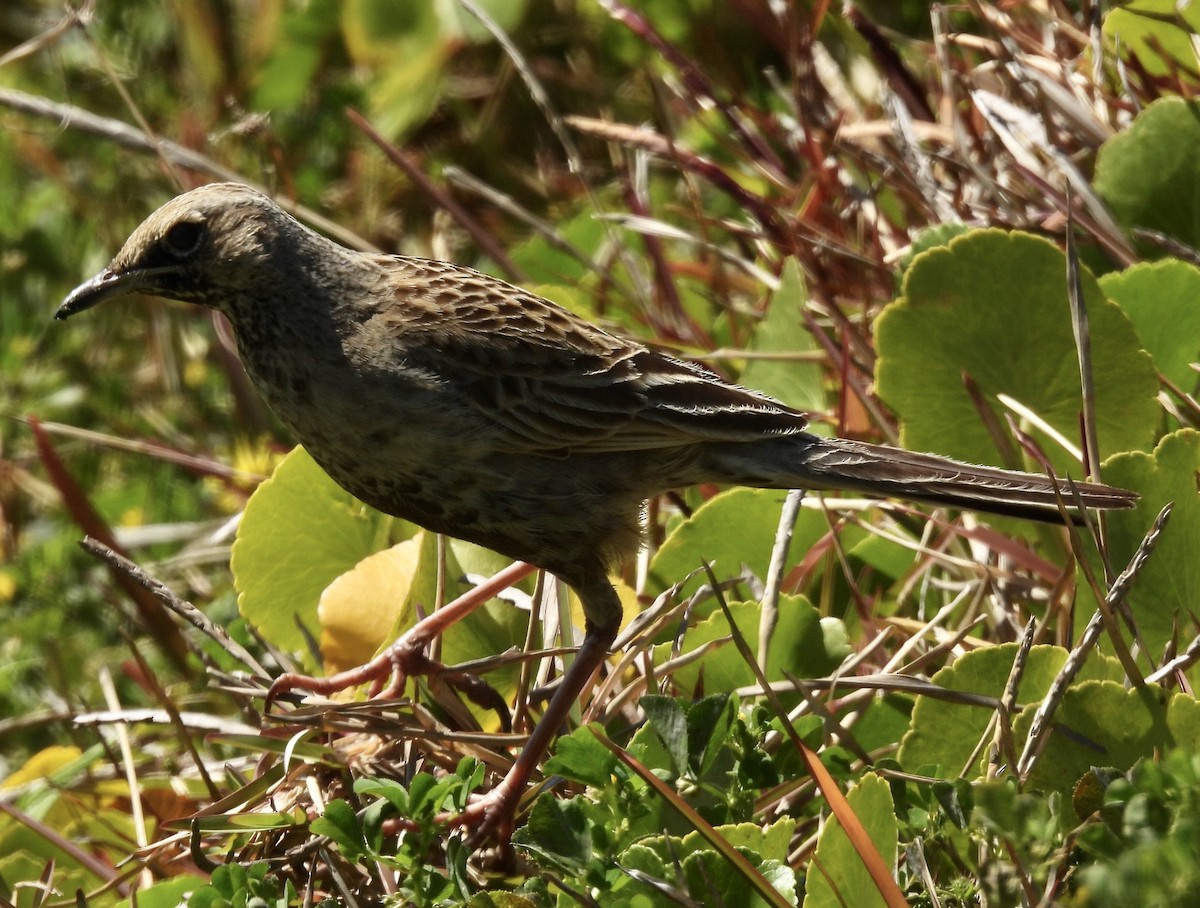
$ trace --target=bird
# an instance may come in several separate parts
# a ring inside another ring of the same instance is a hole
[[[373,508],[546,570],[576,591],[585,612],[585,633],[578,652],[509,773],[456,818],[479,839],[508,837],[520,798],[562,723],[615,640],[623,609],[608,572],[641,545],[641,514],[647,498],[701,482],[775,489],[835,490],[1053,522],[1064,520],[1056,483],[1047,476],[963,463],[939,456],[811,433],[802,411],[725,379],[711,369],[614,334],[527,290],[472,269],[436,260],[349,250],[301,224],[264,193],[239,183],[212,183],[180,194],[145,218],[105,269],[70,292],[54,315],[62,320],[113,298],[142,293],[215,309],[228,319],[246,372],[273,413],[338,485]],[[1089,509],[1132,508],[1138,495],[1102,484],[1079,482],[1066,497]]]

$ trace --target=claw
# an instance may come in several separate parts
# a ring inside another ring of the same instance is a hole
[[[419,674],[442,670],[443,666],[425,656],[423,651],[427,644],[448,627],[484,603],[493,596],[535,570],[531,565],[515,562],[469,592],[441,608],[408,630],[380,655],[358,667],[322,679],[295,673],[286,673],[275,679],[267,693],[265,712],[269,711],[276,699],[283,694],[297,689],[327,696],[371,681],[369,696],[393,699],[400,697],[407,678]],[[384,682],[390,675],[393,681],[384,688]]]
[[[509,786],[507,777],[490,791],[481,795],[474,796],[466,808],[458,814],[439,817],[439,821],[451,827],[461,827],[466,833],[466,845],[475,851],[486,842],[492,841],[503,848],[507,849],[515,828],[515,815],[519,804],[521,789]]]

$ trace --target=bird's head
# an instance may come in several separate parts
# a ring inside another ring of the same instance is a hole
[[[248,187],[232,183],[209,184],[176,197],[155,211],[136,229],[106,268],[71,292],[57,310],[54,317],[62,320],[113,297],[139,292],[222,309],[271,280],[271,263],[281,235],[306,231],[264,195]]]

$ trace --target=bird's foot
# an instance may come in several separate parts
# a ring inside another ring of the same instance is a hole
[[[369,698],[394,699],[400,696],[407,678],[417,675],[441,672],[445,667],[424,654],[425,640],[414,641],[406,634],[373,659],[357,667],[322,678],[290,672],[278,676],[271,685],[267,693],[264,713],[268,712],[279,697],[296,690],[327,696],[370,682]]]
[[[507,850],[515,827],[515,816],[524,786],[512,786],[507,778],[502,780],[492,789],[484,794],[474,795],[466,807],[459,814],[444,814],[437,819],[448,826],[462,828],[466,836],[466,845],[474,851],[490,841],[503,850]]]
[[[269,712],[271,706],[278,697],[296,689],[327,696],[371,681],[370,697],[392,699],[400,696],[407,678],[420,674],[444,674],[448,682],[481,705],[490,706],[494,698],[478,693],[478,682],[462,673],[448,672],[442,664],[431,659],[424,652],[426,645],[449,627],[492,597],[536,570],[524,562],[516,562],[473,589],[437,610],[412,627],[381,654],[363,665],[326,678],[319,678],[293,673],[286,673],[275,679],[268,691],[264,712]]]
[[[401,697],[407,679],[419,676],[440,680],[444,685],[456,691],[481,708],[494,711],[500,719],[502,729],[507,732],[511,727],[511,713],[502,696],[484,680],[470,673],[456,670],[428,657],[423,650],[425,643],[402,637],[380,655],[358,667],[324,678],[287,672],[275,679],[267,693],[264,713],[269,713],[272,706],[280,696],[296,690],[327,696],[370,682],[368,700],[392,700]]]

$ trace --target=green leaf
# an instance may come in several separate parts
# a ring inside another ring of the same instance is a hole
[[[247,889],[250,878],[250,869],[239,863],[230,862],[222,865],[215,869],[211,880],[213,888],[227,898],[232,900],[239,892],[243,892]]]
[[[1095,191],[1108,205],[1117,221],[1126,229],[1136,227],[1155,229],[1195,248],[1200,246],[1200,161],[1194,151],[1200,144],[1200,102],[1171,97],[1155,101],[1143,110],[1128,129],[1107,141],[1098,152],[1094,181]]]
[[[311,822],[310,829],[313,834],[326,836],[336,843],[347,859],[354,860],[370,851],[360,822],[353,809],[345,800],[337,799],[327,803],[324,814]]]
[[[805,908],[842,908],[849,903],[858,908],[887,904],[871,878],[861,858],[836,817],[831,817],[821,832],[813,862],[805,881]],[[869,771],[847,794],[846,799],[887,866],[894,866],[898,845],[898,830],[888,781]]]
[[[514,838],[514,844],[533,853],[553,866],[573,875],[582,874],[597,851],[597,844],[594,839],[594,827],[586,806],[579,798],[565,799],[543,796],[535,801],[527,823]]]
[[[544,234],[535,232],[508,251],[510,260],[526,277],[523,283],[530,286],[547,285],[571,288],[588,277],[590,272],[588,260],[599,248],[608,235],[608,228],[589,208],[561,221],[557,226],[557,234],[560,239],[582,253],[582,258],[564,249],[561,243],[551,242]],[[565,295],[547,290],[545,296],[580,314],[588,314],[571,305],[570,294]]]
[[[1084,860],[1080,862],[1080,891],[1088,892],[1088,905],[1189,905],[1200,888],[1200,870],[1194,857],[1200,850],[1200,760],[1192,749],[1175,748],[1139,764],[1126,776],[1103,771],[1092,774],[1096,787],[1104,786],[1100,816],[1104,822],[1086,824],[1074,842]]]
[[[1100,278],[1100,285],[1107,296],[1119,305],[1132,322],[1142,343],[1150,354],[1157,370],[1184,392],[1194,392],[1197,384],[1197,374],[1190,365],[1200,360],[1200,269],[1183,261],[1168,259],[1153,263],[1140,263],[1121,272],[1111,273]]]
[[[780,596],[778,622],[774,630],[765,674],[768,681],[784,680],[785,676],[818,677],[827,674],[839,665],[848,653],[840,622],[830,618],[823,622],[815,608],[804,597]],[[707,690],[728,691],[755,683],[754,673],[732,642],[708,650],[703,658],[678,667],[671,676],[682,690],[693,690],[702,680]],[[729,624],[723,613],[718,611],[688,630],[680,652],[687,653],[730,635]],[[758,602],[730,603],[729,609],[740,632],[753,647],[757,641],[761,606]],[[659,665],[674,657],[674,642],[654,646],[654,662]]]
[[[653,838],[634,844],[620,854],[620,867],[627,872],[633,871],[655,880],[665,879],[669,878],[671,864],[661,856],[658,850],[651,846],[657,843]],[[650,901],[649,905],[654,905],[654,901]]]
[[[448,22],[433,5],[426,3],[396,3],[391,0],[347,0],[342,7],[342,23],[347,51],[356,63],[374,69],[378,76],[368,84],[371,123],[388,139],[397,140],[407,131],[424,121],[436,108],[442,97],[446,65],[463,38],[455,21]]]
[[[1078,781],[1095,765],[1128,771],[1139,759],[1173,746],[1195,747],[1200,741],[1200,703],[1189,694],[1168,695],[1156,685],[1130,690],[1119,681],[1089,681],[1073,685],[1065,694],[1053,717],[1054,729],[1029,779],[1029,784],[1036,789],[1061,792],[1064,804],[1073,803],[1072,794]],[[1027,710],[1013,723],[1017,741],[1023,741],[1031,724],[1033,710]]]
[[[431,818],[446,807],[446,798],[455,790],[463,787],[463,780],[457,775],[448,775],[439,779],[428,773],[418,773],[411,781],[409,791],[411,816],[424,819]]]
[[[681,775],[687,772],[689,764],[687,717],[681,701],[672,697],[656,695],[649,695],[641,698],[639,702],[646,715],[648,726],[657,736],[671,758],[675,773]]]
[[[544,773],[561,775],[568,779],[601,789],[612,784],[612,777],[617,764],[616,758],[587,726],[581,726],[568,735],[558,739],[553,756],[545,761]]]
[[[269,642],[289,652],[303,651],[306,641],[296,622],[315,634],[318,628],[317,605],[321,593],[333,580],[368,555],[384,547],[392,519],[369,508],[338,487],[300,446],[296,448],[279,464],[272,476],[257,488],[247,505],[232,550],[231,564],[240,612]]]
[[[902,419],[901,443],[908,449],[935,452],[970,462],[999,463],[995,445],[964,386],[964,375],[973,380],[995,415],[1004,411],[996,396],[1005,393],[1033,410],[1069,439],[1077,443],[1081,402],[1080,381],[1067,297],[1065,256],[1051,242],[1027,234],[981,229],[918,256],[905,278],[903,298],[889,305],[876,322],[878,392]],[[1097,429],[1102,455],[1149,447],[1159,416],[1156,375],[1126,315],[1103,296],[1094,279],[1085,270],[1081,277],[1091,330],[1093,370],[1097,399]],[[1058,471],[1079,477],[1081,469],[1054,441],[1033,430]]]
[[[618,855],[618,864],[626,871],[636,870],[652,879],[683,886],[685,892],[695,900],[725,906],[759,906],[765,903],[736,867],[713,849],[699,832],[691,832],[684,836],[647,836]],[[756,823],[726,824],[715,827],[715,831],[748,860],[789,903],[796,904],[796,879],[794,871],[787,865],[788,845],[796,826],[794,818],[783,818],[764,828]],[[653,897],[654,890],[639,882],[635,890],[643,898],[650,897],[652,901],[628,904],[660,904]]]
[[[474,43],[486,43],[494,40],[492,32],[457,0],[434,0],[434,7],[448,36]],[[519,26],[528,7],[528,0],[476,0],[477,6],[505,32],[510,32]]]
[[[649,592],[655,594],[700,568],[704,562],[710,563],[719,578],[737,577],[744,564],[761,579],[766,574],[783,503],[787,493],[783,491],[736,488],[716,495],[675,528],[652,558],[649,571]],[[829,529],[827,518],[815,509],[802,508],[796,523],[789,559],[789,565],[803,557]],[[679,594],[685,598],[708,579],[701,575],[687,580]]]
[[[404,45],[403,65],[388,67],[383,78],[374,83],[370,96],[370,119],[372,124],[382,135],[393,141],[400,141],[406,133],[422,123],[435,111],[442,96],[445,66],[452,49],[443,38],[423,43],[409,43]]]
[[[807,293],[799,266],[795,259],[789,259],[784,266],[779,287],[774,294],[764,317],[756,329],[750,350],[758,354],[780,354],[780,359],[751,358],[740,378],[740,383],[803,411],[823,412],[826,405],[821,366],[817,361],[797,360],[783,357],[819,352],[819,347],[803,325],[801,314],[807,302]]]
[[[729,741],[729,734],[737,713],[737,700],[723,693],[702,698],[694,703],[666,696],[648,695],[640,699],[639,703],[646,715],[648,728],[656,735],[670,757],[674,773],[702,778],[714,764]]]
[[[203,877],[187,874],[159,881],[146,888],[139,888],[137,892],[137,908],[173,908],[186,903],[191,908],[193,902],[185,897],[207,886],[207,882]],[[123,900],[116,903],[116,908],[129,908],[132,904],[131,900]]]
[[[745,876],[723,856],[712,850],[700,850],[688,855],[682,863],[687,888],[694,898],[711,897],[716,904],[729,908],[758,908],[768,903],[749,885]],[[763,861],[761,856],[749,849],[739,848],[739,852],[763,875],[772,888],[783,894],[790,904],[797,905],[795,872],[783,861]]]
[[[185,820],[188,830],[199,832],[243,833],[259,831],[288,829],[302,826],[306,818],[302,809],[296,807],[290,812],[270,812],[264,811],[208,815]]]
[[[909,535],[913,545],[899,544],[891,535],[907,535],[903,526],[892,529],[888,536],[871,533],[862,534],[855,542],[856,535],[845,531],[840,532],[840,540],[856,568],[858,562],[870,567],[877,576],[881,589],[886,589],[891,583],[903,577],[914,565],[913,550],[920,542]]]
[[[441,30],[438,16],[430,4],[399,4],[389,0],[345,0],[341,5],[341,22],[347,51],[354,62],[363,66],[386,67],[397,62],[396,54],[408,48],[435,43]]]
[[[524,648],[530,618],[529,612],[515,607],[510,601],[493,599],[442,634],[441,657],[448,665],[490,657],[512,648]],[[479,546],[449,538],[447,548],[447,599],[466,593],[474,585],[461,582],[466,575],[489,577],[511,564],[512,560]],[[518,664],[489,671],[487,679],[502,695],[514,692],[520,670]],[[420,601],[426,613],[434,601],[432,588]],[[535,580],[531,579],[521,585],[527,592],[532,590]],[[431,569],[427,575],[432,582],[436,575]],[[432,566],[434,562],[431,558],[423,563]]]
[[[498,889],[491,891],[483,891],[475,892],[466,903],[467,908],[543,908],[543,902],[533,897],[516,892]]]
[[[948,245],[950,241],[959,236],[970,232],[970,228],[965,224],[953,222],[945,222],[920,230],[907,251],[899,263],[901,281],[914,260],[924,251],[941,246]]]
[[[985,781],[974,786],[975,803],[972,818],[985,828],[989,828],[1017,841],[1044,843],[1052,843],[1061,833],[1061,824],[1057,818],[1062,805],[1060,799],[1048,798],[1042,792],[1020,792],[1015,781],[1010,777],[997,781]]]
[[[976,750],[981,738],[989,732],[994,711],[984,706],[966,705],[923,695],[918,697],[912,713],[911,728],[901,742],[897,760],[906,770],[948,778],[981,776],[986,769],[987,748]],[[949,666],[938,671],[931,681],[944,688],[998,698],[1002,695],[1018,646],[1010,643],[966,653]],[[1038,645],[1033,647],[1028,656],[1017,699],[1019,705],[1041,702],[1067,657],[1067,651],[1059,647]],[[1086,680],[1123,680],[1123,672],[1115,659],[1094,652],[1081,668],[1077,683]]]
[[[726,824],[717,828],[723,837],[736,847],[752,850],[767,860],[787,861],[789,854],[789,846],[796,827],[796,819],[789,817],[783,817],[766,826],[755,823]],[[688,833],[684,840],[685,846],[700,839],[700,833]]]
[[[263,42],[263,46],[270,48],[269,56],[261,62],[254,73],[254,106],[260,110],[290,110],[295,108],[309,91],[331,38],[337,37],[338,5],[334,0],[315,0],[308,3],[290,6],[283,10],[278,20],[278,29],[272,40]]]
[[[970,783],[962,779],[955,779],[951,781],[936,781],[931,785],[932,793],[945,815],[957,828],[962,829],[966,828],[973,804],[973,790]]]
[[[1108,11],[1104,16],[1103,35],[1120,51],[1123,58],[1135,57],[1140,67],[1155,77],[1171,76],[1195,82],[1196,55],[1192,39],[1200,29],[1200,4],[1175,0],[1133,0]]]
[[[709,696],[689,705],[686,712],[689,765],[696,776],[702,778],[711,770],[724,749],[730,742],[730,732],[737,718],[738,702],[736,698],[725,693]]]
[[[854,735],[861,747],[868,752],[893,744],[901,739],[910,726],[912,709],[914,704],[912,698],[904,695],[889,694],[870,702],[854,725]]]
[[[1160,509],[1168,502],[1175,502],[1171,518],[1149,561],[1135,580],[1129,602],[1150,658],[1156,661],[1168,642],[1175,637],[1177,627],[1190,628],[1200,595],[1200,560],[1196,556],[1196,542],[1200,537],[1200,498],[1197,494],[1196,475],[1200,468],[1200,432],[1183,428],[1163,438],[1151,454],[1135,452],[1114,457],[1104,465],[1105,481],[1136,490],[1142,495],[1134,509],[1109,513],[1107,525],[1109,554],[1117,571],[1126,567]],[[1089,590],[1081,589],[1079,615],[1085,622],[1096,606]],[[1190,631],[1184,630],[1181,645],[1191,638]]]
[[[360,778],[355,780],[353,785],[355,793],[361,796],[369,798],[382,798],[394,807],[399,815],[405,817],[410,816],[409,799],[409,793],[399,781],[391,779]]]

